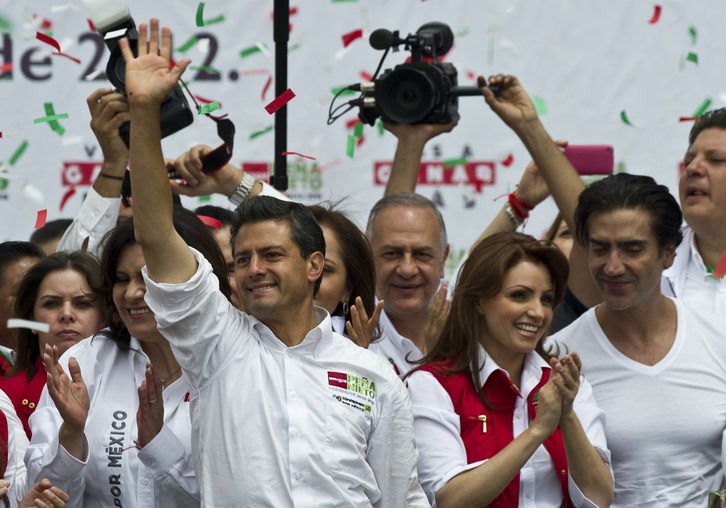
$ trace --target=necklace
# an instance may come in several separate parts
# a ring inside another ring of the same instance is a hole
[[[180,366],[177,370],[165,378],[161,379],[161,383],[162,389],[163,390],[167,387],[166,385],[167,381],[173,381],[180,372],[181,371],[181,367]]]

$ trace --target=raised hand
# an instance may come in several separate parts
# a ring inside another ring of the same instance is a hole
[[[126,64],[125,80],[128,100],[130,104],[147,105],[159,105],[174,87],[191,60],[184,59],[171,68],[171,30],[165,26],[161,31],[161,42],[159,38],[159,20],[154,18],[150,22],[150,27],[145,24],[139,26],[138,32],[137,57],[134,56],[127,38],[122,39],[119,45]]]
[[[554,358],[550,359],[550,364],[553,370],[552,379],[557,388],[559,395],[562,400],[562,417],[568,416],[572,411],[573,403],[579,389],[580,383],[580,379],[581,361],[578,354],[574,352],[566,355],[561,361]]]
[[[498,116],[510,127],[516,131],[518,126],[538,119],[535,106],[515,76],[498,74],[489,77],[489,86],[496,86],[500,88],[496,94],[488,87],[485,78],[479,76],[477,80],[484,96],[485,101]]]
[[[49,394],[64,421],[65,427],[77,433],[83,433],[90,405],[88,390],[82,377],[80,367],[75,358],[70,358],[68,365],[69,377],[58,363],[59,355],[57,347],[46,344],[43,357],[47,375],[47,385]]]
[[[554,381],[555,376],[554,372],[550,378],[540,389],[538,395],[538,401],[535,419],[531,422],[531,427],[535,428],[542,432],[542,436],[548,436],[552,434],[557,427],[561,418],[562,410],[562,399],[557,386]]]
[[[145,379],[138,388],[139,404],[136,417],[138,433],[136,444],[142,448],[152,440],[160,431],[164,422],[164,409],[162,393],[163,390],[160,378],[150,363],[148,363],[145,372]]]
[[[369,319],[361,298],[357,297],[354,305],[350,307],[351,320],[347,321],[345,326],[349,337],[354,343],[361,347],[366,348],[375,337],[380,316],[384,303],[382,300],[377,303],[372,315]]]
[[[430,352],[433,349],[437,342],[445,321],[448,315],[451,301],[447,298],[448,290],[448,285],[445,281],[441,285],[433,299],[429,310],[426,327],[424,334],[426,348],[426,352]]]

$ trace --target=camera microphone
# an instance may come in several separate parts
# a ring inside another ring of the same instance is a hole
[[[371,47],[377,50],[385,50],[395,45],[404,44],[406,41],[398,36],[398,32],[392,32],[385,29],[376,29],[369,35],[369,43]]]

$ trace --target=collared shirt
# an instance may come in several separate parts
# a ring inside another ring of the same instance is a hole
[[[486,461],[467,464],[467,455],[461,435],[460,415],[456,413],[450,396],[430,372],[417,371],[407,378],[413,409],[416,440],[420,453],[418,470],[421,483],[431,503],[435,506],[435,496],[451,478],[463,472],[477,467]],[[558,507],[563,503],[561,485],[549,454],[541,444],[520,471],[520,486],[519,507],[533,508],[546,507]],[[600,455],[609,465],[609,453],[604,431],[605,414],[596,406],[589,383],[582,379],[573,407],[587,436]],[[530,420],[527,399],[542,377],[542,368],[549,366],[536,352],[526,354],[521,381],[521,397],[517,397],[512,417],[514,437],[518,436],[529,426]],[[492,373],[501,368],[480,348],[480,358],[486,358],[480,373],[480,380],[483,385]],[[570,496],[575,506],[597,506],[585,498],[570,476],[568,482]]]
[[[118,219],[121,197],[109,198],[100,196],[92,187],[83,202],[81,208],[71,224],[66,230],[57,247],[57,251],[68,251],[81,250],[86,239],[88,238],[87,251],[100,257],[101,251],[101,241],[106,233],[115,227]]]
[[[403,375],[418,365],[416,362],[422,358],[423,354],[411,340],[399,334],[384,309],[381,313],[379,322],[382,333],[380,339],[370,344],[368,349],[386,358],[393,366],[397,374]]]
[[[23,459],[28,445],[28,440],[22,425],[15,411],[12,403],[8,396],[0,389],[0,409],[4,414],[6,418],[8,427],[7,444],[7,457],[8,461],[5,471],[4,479],[8,480],[11,484],[8,496],[11,501],[11,506],[17,506],[26,492],[26,467]]]
[[[568,327],[549,339],[563,350],[576,351],[582,360],[582,372],[591,384],[597,403],[607,416],[606,437],[612,456],[615,484],[613,507],[702,507],[707,505],[708,491],[720,489],[724,479],[721,457],[721,444],[726,422],[726,319],[722,316],[688,306],[678,299],[674,299],[677,315],[674,343],[664,357],[652,366],[635,361],[618,350],[607,337],[598,321],[594,307]]]
[[[73,345],[59,360],[67,371],[68,358],[76,357],[90,397],[90,408],[84,432],[85,460],[78,460],[59,444],[58,433],[63,420],[45,388],[35,412],[29,419],[33,435],[26,454],[29,485],[45,477],[68,493],[71,500],[66,507],[82,506],[86,508],[118,506],[157,507],[199,507],[200,499],[191,453],[191,425],[188,383],[183,376],[163,390],[164,424],[159,434],[140,451],[134,445],[138,435],[136,416],[138,408],[138,387],[144,379],[148,358],[141,349],[138,340],[132,337],[129,352],[124,352],[110,339],[99,334]]]
[[[681,299],[686,304],[692,307],[721,314],[726,314],[726,276],[719,279],[715,278],[708,270],[697,248],[694,232],[687,226],[683,229],[684,239],[677,248],[676,255],[673,265],[664,271],[661,285],[663,294]]]
[[[416,476],[416,453],[409,397],[403,384],[384,360],[332,331],[328,312],[315,308],[317,324],[298,346],[287,347],[262,322],[234,308],[219,291],[218,282],[208,262],[192,248],[199,265],[197,271],[185,284],[155,284],[142,269],[147,285],[146,301],[157,317],[159,331],[173,344],[176,356],[192,386],[192,408],[194,452],[204,506],[284,507],[289,506],[419,507],[428,505]]]

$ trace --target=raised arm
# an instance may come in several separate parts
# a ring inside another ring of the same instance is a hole
[[[138,56],[134,58],[127,39],[120,40],[120,46],[126,65],[126,84],[131,120],[130,151],[130,165],[132,173],[132,194],[134,198],[134,216],[135,238],[141,245],[149,277],[158,282],[179,283],[187,281],[196,271],[197,263],[191,251],[175,229],[172,220],[172,195],[161,147],[160,116],[160,105],[175,85],[191,60],[182,60],[174,67],[170,67],[171,47],[171,30],[165,26],[160,32],[158,19],[152,19],[149,26],[143,24],[139,25]]]
[[[458,124],[458,119],[448,124],[412,124],[384,123],[384,128],[395,135],[398,140],[391,171],[383,196],[400,192],[415,192],[423,150],[429,140],[443,133],[449,132]]]
[[[574,215],[579,195],[584,188],[584,183],[570,163],[545,129],[536,113],[533,103],[515,76],[496,75],[489,78],[489,85],[499,87],[500,91],[496,94],[487,86],[484,78],[480,76],[478,82],[486,102],[495,113],[514,131],[524,144],[542,174],[557,205],[571,231],[575,232]],[[573,248],[570,257],[570,277],[567,286],[583,304],[590,307],[600,302],[600,295],[589,272],[586,249],[578,242],[573,242]]]

